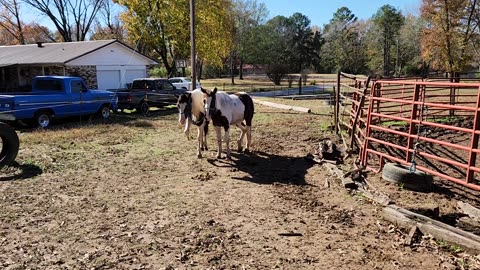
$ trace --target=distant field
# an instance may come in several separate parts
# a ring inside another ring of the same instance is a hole
[[[234,82],[236,84],[232,84],[232,81],[230,77],[226,78],[218,78],[201,80],[202,87],[207,88],[212,88],[216,87],[220,90],[229,92],[230,91],[258,92],[261,91],[271,91],[288,88],[288,82],[286,78],[282,81],[280,86],[276,85],[271,81],[270,81],[266,75],[260,76],[256,76],[244,76],[244,80],[240,80],[238,76],[235,77]],[[307,77],[307,81],[306,85],[316,84],[317,85],[324,83],[333,83],[336,79],[336,74],[308,74]],[[292,84],[292,88],[298,88],[298,80]],[[293,74],[298,76],[300,74]]]

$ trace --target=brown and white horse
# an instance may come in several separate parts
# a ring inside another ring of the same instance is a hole
[[[195,89],[195,90],[181,94],[178,98],[177,103],[177,107],[179,111],[179,123],[185,126],[184,132],[188,140],[190,139],[189,132],[190,127],[192,123],[197,126],[198,131],[197,136],[198,143],[197,150],[197,157],[201,159],[202,155],[201,150],[208,150],[207,142],[208,126],[209,122],[206,118],[206,115],[204,105],[204,99],[202,91],[199,89]]]
[[[242,131],[237,142],[238,146],[238,151],[242,151],[242,146],[245,134],[247,135],[247,140],[245,148],[243,150],[248,153],[251,143],[251,129],[254,112],[254,106],[252,98],[248,94],[243,92],[230,95],[221,91],[217,91],[217,87],[213,90],[206,90],[202,88],[201,90],[204,94],[205,101],[204,103],[206,118],[209,121],[211,118],[216,131],[218,147],[217,158],[221,158],[222,148],[222,143],[221,128],[225,129],[225,139],[227,159],[231,159],[230,146],[229,147],[230,137],[230,125],[235,125]]]

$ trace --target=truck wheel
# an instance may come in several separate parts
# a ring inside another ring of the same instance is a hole
[[[105,120],[109,118],[110,116],[110,106],[108,105],[101,105],[103,106],[99,109],[98,113],[101,118]]]
[[[48,112],[44,111],[40,111],[35,114],[35,122],[38,127],[42,128],[46,128],[50,125],[51,119],[51,114]]]
[[[138,108],[137,109],[138,112],[145,116],[146,115],[149,113],[149,106],[147,102],[142,102]]]
[[[0,140],[1,144],[0,149],[0,169],[4,166],[9,165],[14,161],[18,153],[19,149],[19,139],[17,134],[13,128],[6,124],[0,122]]]
[[[382,178],[387,181],[393,183],[400,185],[405,188],[416,191],[430,191],[432,187],[433,179],[432,175],[426,173],[417,169],[414,173],[411,173],[408,166],[398,164],[394,163],[386,163],[382,170]]]

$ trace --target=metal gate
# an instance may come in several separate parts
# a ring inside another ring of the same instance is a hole
[[[479,104],[480,100],[480,83],[425,82],[418,79],[410,80],[374,80],[370,87],[363,89],[356,82],[351,86],[349,119],[348,123],[343,122],[348,128],[351,138],[351,146],[357,145],[359,152],[359,160],[367,169],[379,172],[387,160],[409,166],[411,171],[418,169],[439,177],[480,191],[480,172],[478,156],[479,150],[478,145],[480,130]],[[342,95],[339,88],[339,100],[347,95]]]

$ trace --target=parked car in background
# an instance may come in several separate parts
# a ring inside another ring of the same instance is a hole
[[[186,91],[185,89],[177,88],[165,78],[138,78],[133,80],[130,89],[120,89],[116,91],[118,99],[118,109],[121,110],[127,109],[131,110],[136,109],[136,111],[142,114],[147,114],[151,107],[161,107],[177,103],[177,97]]]
[[[48,127],[54,118],[59,118],[75,116],[96,114],[104,119],[109,118],[111,109],[116,110],[117,100],[113,92],[102,90],[94,90],[88,89],[84,81],[80,77],[57,76],[37,76],[32,81],[32,87],[31,92],[21,92],[4,94],[0,95],[0,120],[7,121],[13,121],[22,120],[33,123],[42,128]]]
[[[185,77],[173,77],[169,79],[168,79],[172,84],[178,88],[182,89],[191,90],[192,81],[191,78]],[[201,87],[201,85],[197,80],[196,89]]]

